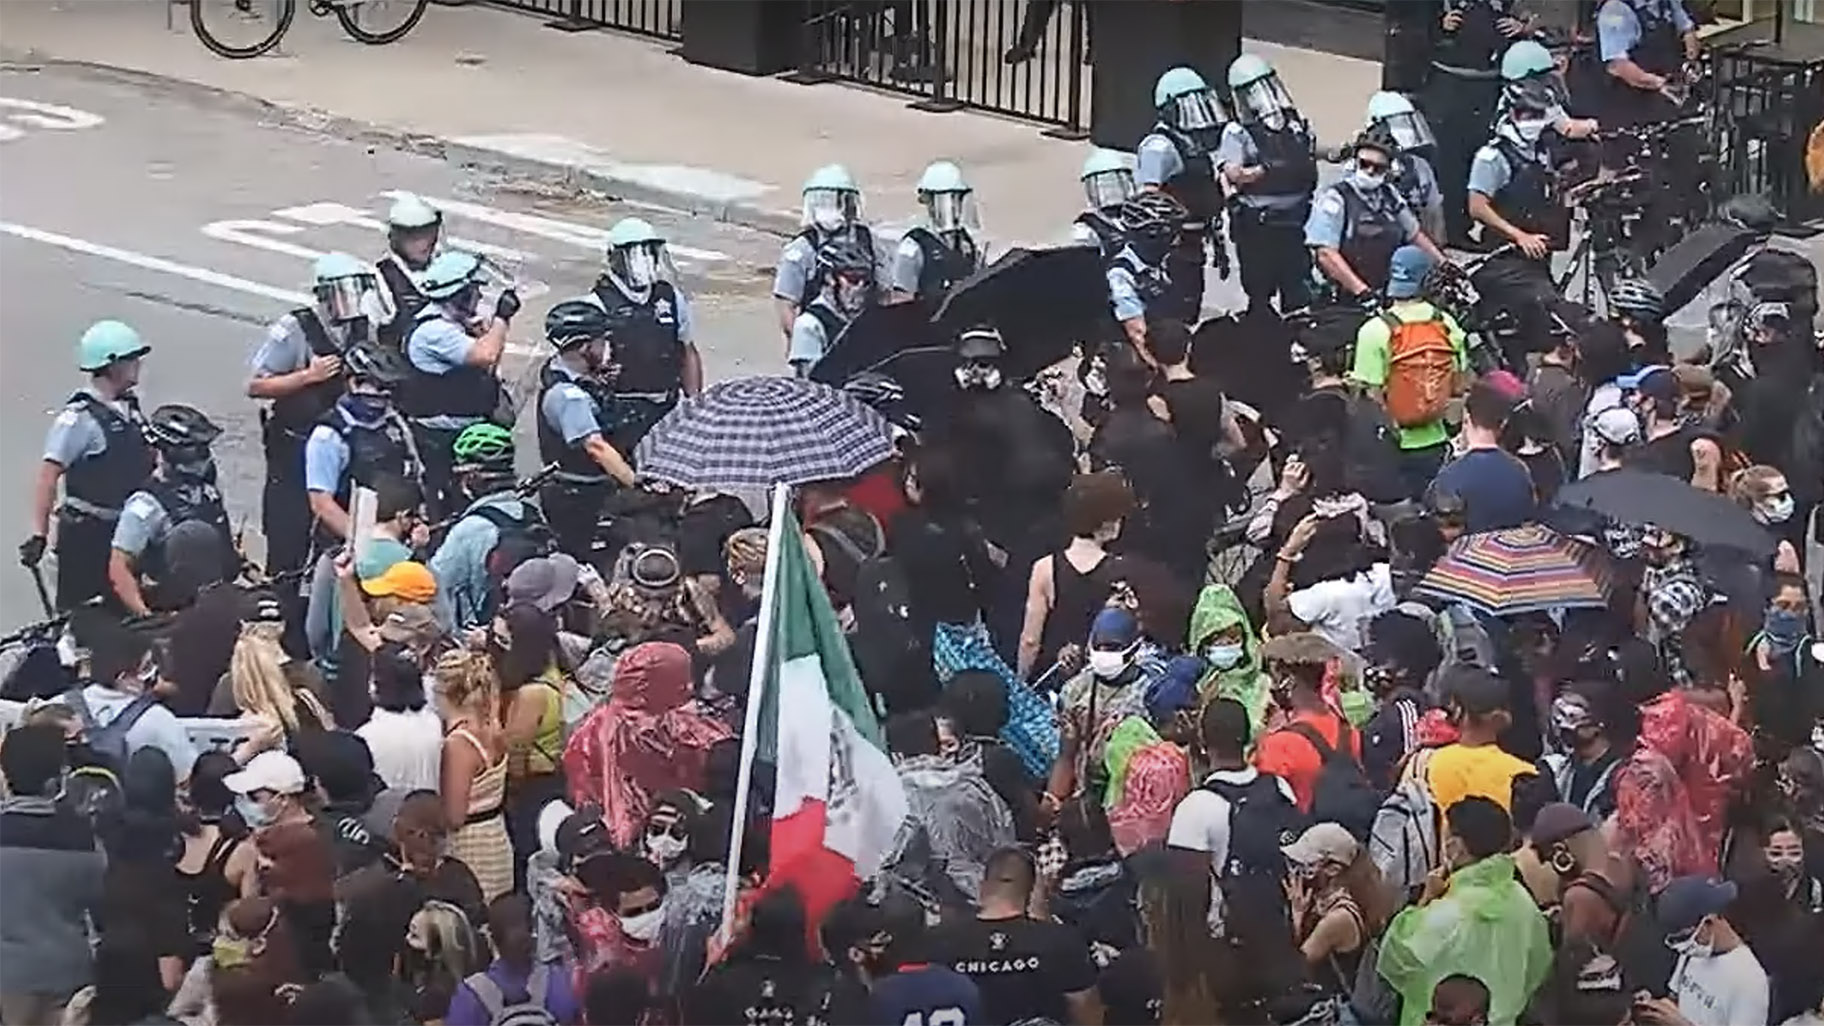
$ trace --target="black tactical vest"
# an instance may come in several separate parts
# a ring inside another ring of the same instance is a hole
[[[547,464],[556,463],[562,472],[573,477],[606,479],[607,475],[596,461],[580,446],[567,441],[544,414],[544,401],[551,389],[559,384],[568,382],[576,385],[588,396],[594,408],[598,429],[606,438],[610,425],[603,423],[611,404],[606,387],[597,382],[564,374],[556,365],[554,356],[541,369],[537,424],[537,440],[541,462]]]
[[[107,444],[101,452],[79,460],[64,470],[64,489],[67,496],[100,509],[119,510],[131,494],[141,489],[151,477],[155,464],[153,449],[145,437],[145,422],[135,397],[129,396],[123,400],[129,411],[124,415],[112,405],[85,391],[78,391],[69,401],[80,405],[101,427]]]

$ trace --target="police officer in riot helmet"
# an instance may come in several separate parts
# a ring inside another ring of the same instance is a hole
[[[538,400],[537,437],[541,462],[557,464],[557,471],[541,491],[541,507],[561,549],[579,560],[588,559],[602,508],[614,483],[629,488],[636,482],[629,455],[611,441],[620,404],[607,380],[610,319],[598,304],[585,298],[558,303],[546,314],[546,338],[556,351],[540,371],[541,389]]]
[[[1121,248],[1123,231],[1119,216],[1122,206],[1139,193],[1130,159],[1119,152],[1104,148],[1091,150],[1081,169],[1080,180],[1085,192],[1086,209],[1073,220],[1071,235],[1073,244],[1096,247],[1105,260],[1112,258]]]
[[[1511,244],[1511,251],[1491,257],[1473,277],[1478,290],[1494,307],[1517,313],[1521,326],[1519,341],[1529,349],[1542,345],[1549,334],[1548,306],[1558,295],[1550,274],[1551,253],[1564,250],[1569,243],[1570,211],[1563,203],[1557,179],[1563,140],[1552,128],[1553,114],[1542,99],[1522,96],[1498,119],[1492,139],[1475,154],[1468,181],[1468,211],[1481,228],[1481,244],[1488,249]]]
[[[1222,234],[1223,191],[1216,179],[1216,156],[1230,118],[1219,96],[1197,72],[1185,66],[1166,70],[1155,83],[1153,99],[1157,120],[1153,130],[1141,140],[1136,153],[1135,181],[1142,190],[1168,192],[1188,212],[1166,268],[1174,287],[1159,312],[1192,325],[1201,317],[1205,264],[1214,264],[1226,279],[1228,272],[1227,244]]]
[[[1431,74],[1420,101],[1437,137],[1438,149],[1434,166],[1441,186],[1446,224],[1446,239],[1458,246],[1466,245],[1472,225],[1465,212],[1465,183],[1475,150],[1485,140],[1500,99],[1500,60],[1510,42],[1527,34],[1531,26],[1519,0],[1443,0],[1433,31]]]
[[[1183,205],[1167,192],[1148,192],[1136,196],[1121,207],[1121,248],[1110,261],[1105,272],[1113,315],[1137,353],[1150,363],[1152,359],[1146,340],[1147,317],[1173,317],[1183,308],[1172,301],[1172,268],[1187,269],[1181,264],[1175,265],[1170,258],[1180,241],[1187,213]],[[1193,270],[1201,278],[1201,264]]]
[[[114,597],[129,615],[145,616],[155,608],[147,597],[141,581],[163,582],[166,569],[162,551],[165,538],[176,525],[194,521],[206,524],[218,534],[223,554],[233,550],[233,537],[217,481],[217,469],[210,447],[222,430],[198,409],[178,403],[157,407],[149,417],[147,434],[157,457],[157,469],[145,486],[128,498],[113,532],[108,573]]]
[[[607,241],[606,266],[589,297],[607,313],[613,344],[615,414],[610,441],[621,454],[631,454],[641,438],[684,396],[697,395],[703,387],[702,361],[695,343],[690,304],[675,283],[678,276],[662,236],[651,224],[640,218],[624,218],[611,227]]]
[[[852,243],[871,256],[875,253],[873,236],[863,217],[862,192],[850,173],[842,164],[832,164],[816,169],[803,184],[802,230],[784,245],[772,290],[788,344],[797,318],[821,292],[824,285],[820,257],[825,247],[840,240]],[[874,286],[875,259],[868,266],[870,290]]]
[[[919,302],[934,303],[942,299],[950,287],[968,278],[982,266],[982,253],[975,235],[981,228],[974,193],[957,163],[942,159],[927,166],[917,184],[918,200],[923,213],[921,223],[908,230],[895,250],[889,271],[890,303]]]
[[[788,362],[799,377],[808,375],[811,369],[836,343],[850,324],[869,308],[874,296],[872,276],[874,253],[858,241],[838,239],[818,253],[820,292],[799,314],[792,325]]]
[[[1271,65],[1257,55],[1244,53],[1232,62],[1227,75],[1238,121],[1225,129],[1217,159],[1220,170],[1235,192],[1231,214],[1242,283],[1251,310],[1266,311],[1276,295],[1282,312],[1303,307],[1309,304],[1310,258],[1303,237],[1318,181],[1313,133]]]
[[[1609,76],[1607,96],[1596,117],[1609,127],[1632,127],[1666,119],[1674,114],[1677,105],[1666,92],[1684,85],[1684,64],[1697,59],[1700,49],[1695,23],[1681,0],[1604,0],[1595,13],[1599,55]]]
[[[1444,202],[1432,160],[1437,152],[1436,140],[1425,118],[1403,94],[1383,91],[1370,96],[1363,133],[1392,148],[1395,152],[1391,180],[1409,207],[1419,218],[1421,226],[1434,241],[1445,237]]]
[[[313,305],[292,310],[273,322],[253,359],[253,373],[246,390],[249,398],[268,401],[261,416],[266,473],[261,506],[267,572],[276,574],[300,569],[309,555],[312,516],[303,476],[305,439],[344,391],[342,356],[349,347],[371,339],[371,325],[367,315],[376,284],[375,270],[346,253],[330,253],[319,258],[313,269]]]
[[[394,401],[414,370],[402,353],[375,343],[362,343],[347,350],[343,358],[345,392],[320,419],[306,440],[304,452],[305,483],[316,524],[315,543],[319,552],[352,537],[351,503],[354,487],[373,488],[378,479],[389,476],[416,483],[422,479],[421,460],[410,431]]]
[[[1323,190],[1313,208],[1305,229],[1305,242],[1315,251],[1317,266],[1335,289],[1337,301],[1359,303],[1371,307],[1377,306],[1390,274],[1393,252],[1408,243],[1422,249],[1437,263],[1445,259],[1390,180],[1396,148],[1369,134],[1355,140],[1345,178]]]
[[[375,264],[382,288],[376,292],[369,314],[381,343],[394,346],[402,346],[428,299],[421,290],[421,280],[438,251],[443,221],[441,212],[414,194],[401,194],[395,200],[387,213],[388,251]]]
[[[452,445],[456,436],[470,424],[508,418],[497,368],[504,351],[511,318],[520,310],[519,296],[510,287],[497,297],[490,312],[481,309],[483,269],[481,258],[471,253],[449,250],[436,255],[422,277],[422,290],[428,302],[419,313],[404,346],[410,374],[400,398],[400,409],[410,421],[423,472],[422,487],[431,518],[446,518],[460,503],[451,490]]]
[[[33,533],[19,546],[22,565],[35,569],[46,551],[52,512],[55,504],[56,604],[66,612],[108,593],[108,543],[127,498],[150,477],[155,462],[135,393],[142,359],[151,349],[133,328],[117,320],[102,320],[88,327],[78,343],[77,367],[89,376],[90,384],[73,394],[56,415],[47,437],[35,487],[32,514]],[[59,480],[63,485],[62,503],[56,503]]]

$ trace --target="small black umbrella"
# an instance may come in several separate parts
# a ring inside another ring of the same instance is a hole
[[[809,376],[813,380],[839,388],[852,377],[865,371],[876,370],[891,373],[881,366],[899,353],[910,348],[948,345],[949,339],[940,337],[935,326],[930,323],[929,309],[915,302],[885,306],[874,306],[863,311],[831,344],[825,355],[812,366]]]
[[[1591,511],[1615,522],[1638,526],[1651,525],[1685,537],[1705,548],[1735,550],[1757,560],[1772,556],[1777,540],[1744,509],[1723,496],[1697,489],[1687,482],[1668,475],[1626,468],[1591,475],[1560,490],[1554,500],[1558,506]]]
[[[1109,304],[1106,281],[1098,251],[1085,245],[1042,249],[1015,248],[949,290],[932,319],[949,338],[971,327],[986,324],[998,329],[1007,347],[1002,371],[1011,381],[1023,381],[1070,355],[1077,341],[1099,341],[1116,330]]]

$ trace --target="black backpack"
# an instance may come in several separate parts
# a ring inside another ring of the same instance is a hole
[[[1306,723],[1294,723],[1282,729],[1300,735],[1311,744],[1322,760],[1311,803],[1313,821],[1334,822],[1346,828],[1358,841],[1367,842],[1384,796],[1366,777],[1359,763],[1348,752],[1353,730],[1346,721],[1339,721],[1339,750],[1327,743],[1318,731]]]
[[[1664,993],[1670,981],[1676,957],[1666,945],[1667,931],[1659,924],[1654,898],[1643,875],[1637,875],[1634,886],[1626,892],[1619,892],[1605,876],[1585,872],[1565,885],[1566,892],[1575,887],[1588,889],[1603,899],[1617,916],[1613,934],[1599,949],[1613,958],[1621,970],[1625,988],[1630,992],[1644,990],[1655,994]]]
[[[889,712],[919,709],[929,704],[932,696],[932,660],[929,635],[921,634],[911,618],[909,592],[904,572],[893,557],[880,555],[862,561],[856,574],[851,607],[856,627],[850,641],[857,668],[868,691],[877,696]]]
[[[484,505],[473,509],[472,515],[478,516],[492,524],[498,532],[496,551],[506,549],[519,561],[546,556],[558,551],[557,540],[540,511],[529,503],[522,503],[526,511],[524,518],[516,518],[497,505]]]
[[[1283,880],[1285,874],[1285,860],[1281,849],[1301,836],[1311,821],[1281,790],[1279,778],[1263,772],[1244,785],[1211,779],[1202,786],[1229,802],[1229,850],[1220,876],[1226,883],[1250,876],[1265,876]]]

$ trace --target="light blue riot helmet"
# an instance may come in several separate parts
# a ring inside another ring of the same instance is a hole
[[[940,231],[974,230],[979,228],[979,219],[976,213],[972,190],[958,164],[948,160],[940,160],[929,164],[921,175],[916,187],[920,204],[924,207],[933,229]]]
[[[410,266],[422,270],[434,256],[439,241],[443,219],[440,211],[418,196],[407,193],[398,196],[388,210],[387,218],[389,245],[393,252]]]
[[[1296,106],[1271,64],[1257,54],[1243,53],[1232,62],[1228,71],[1228,80],[1237,117],[1245,123],[1259,123],[1271,130],[1281,130],[1297,116]]]
[[[1107,210],[1118,207],[1138,192],[1128,157],[1114,150],[1098,148],[1091,151],[1083,164],[1080,176],[1090,210]]]
[[[78,369],[97,375],[117,363],[141,358],[150,353],[150,348],[135,329],[118,320],[108,319],[94,322],[81,336],[78,346]]]
[[[862,220],[862,199],[859,186],[847,168],[839,164],[831,164],[816,169],[805,181],[802,192],[803,205],[802,224],[826,232],[835,232]]]
[[[469,252],[451,250],[438,254],[431,262],[422,276],[421,290],[427,298],[440,302],[448,302],[462,296],[465,290],[479,287],[483,267],[479,257]]]
[[[1368,130],[1383,128],[1400,149],[1406,152],[1422,151],[1436,146],[1436,139],[1424,117],[1407,97],[1397,92],[1381,91],[1372,95],[1367,106],[1364,128]]]
[[[347,322],[363,316],[362,299],[374,285],[374,269],[349,254],[336,252],[325,254],[317,259],[313,267],[313,292],[322,310],[335,322]]]
[[[607,237],[606,261],[608,274],[631,298],[642,299],[655,282],[673,276],[664,238],[651,223],[641,218],[629,217],[617,222],[611,227]]]
[[[1515,42],[1503,53],[1500,64],[1500,73],[1503,80],[1510,83],[1518,82],[1535,75],[1553,73],[1556,69],[1551,53],[1546,47],[1537,41],[1528,39]]]
[[[1191,68],[1181,66],[1169,69],[1160,76],[1154,88],[1154,105],[1160,123],[1191,138],[1200,148],[1206,151],[1214,147],[1219,138],[1222,127],[1229,119],[1220,99],[1200,74]]]

